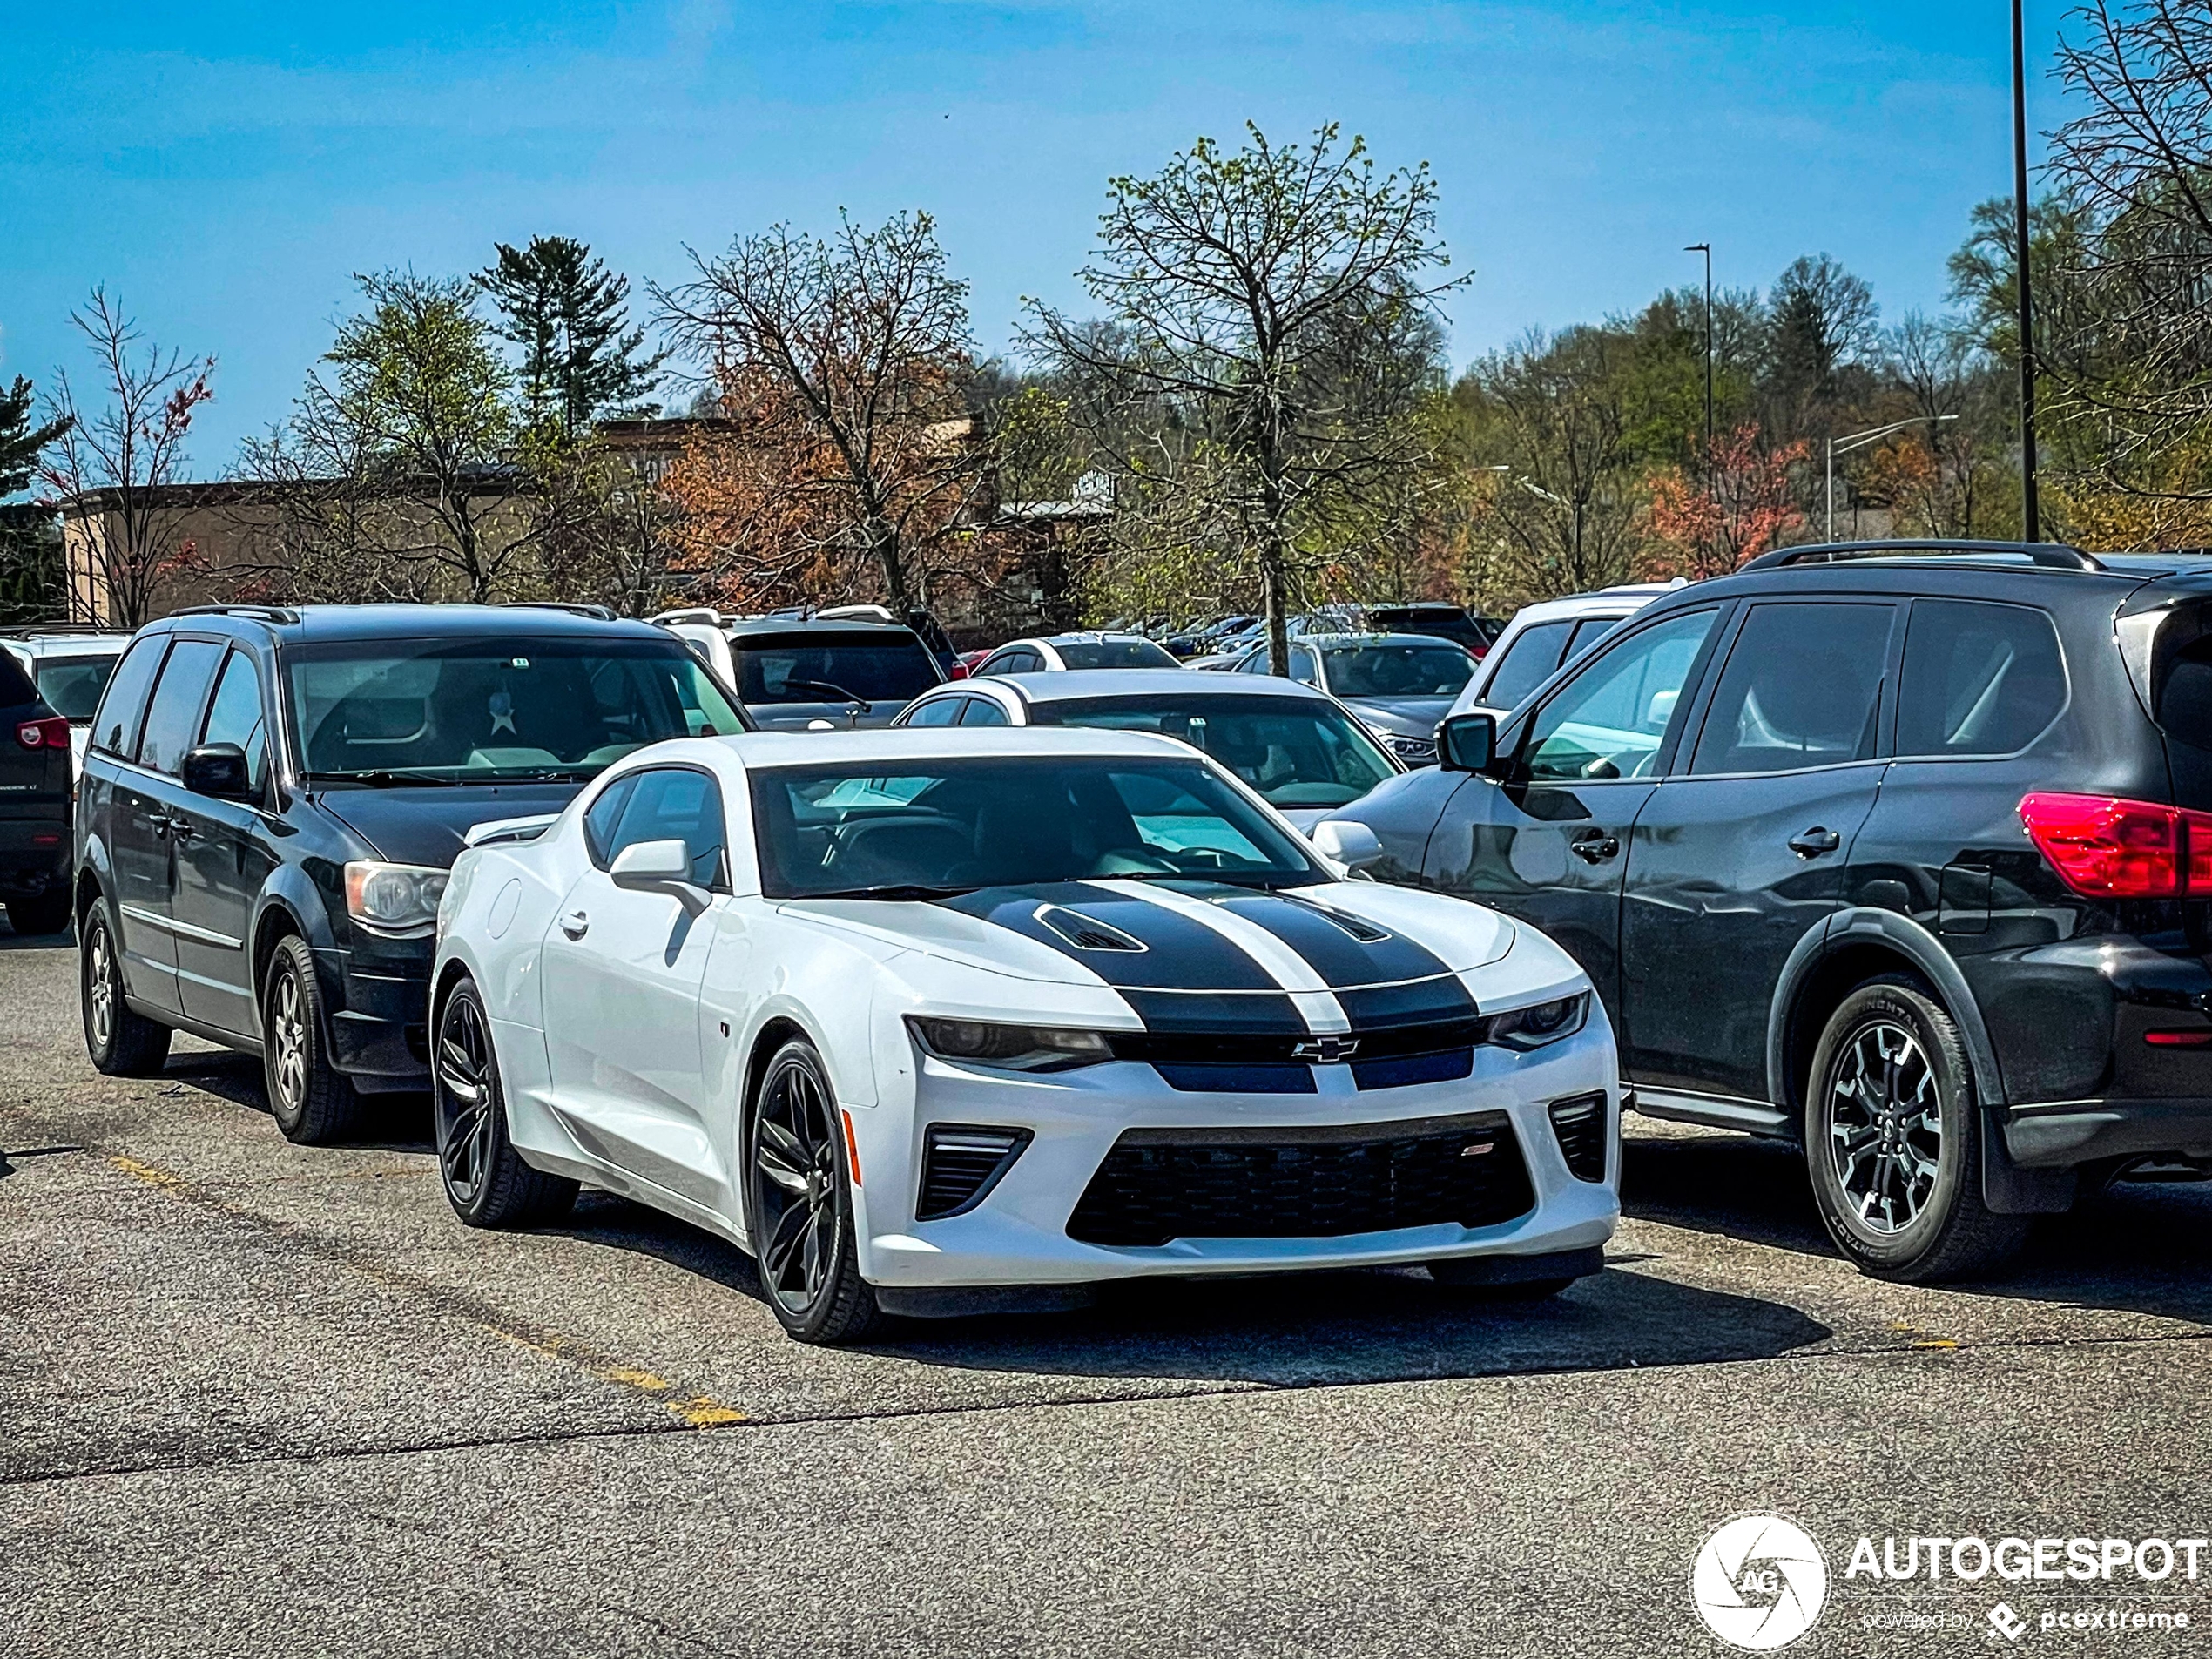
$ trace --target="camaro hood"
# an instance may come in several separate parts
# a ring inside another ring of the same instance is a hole
[[[464,832],[480,822],[560,811],[583,786],[563,782],[411,788],[343,788],[318,791],[316,801],[363,840],[375,855],[388,861],[448,868],[462,849]]]
[[[1434,729],[1448,711],[1453,698],[1447,697],[1408,697],[1405,698],[1354,698],[1344,699],[1363,720],[1401,735],[1426,738],[1433,736]]]

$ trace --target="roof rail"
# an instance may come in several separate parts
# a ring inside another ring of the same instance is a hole
[[[611,609],[603,604],[542,600],[498,601],[497,608],[550,610],[597,620],[610,621],[617,619]]]
[[[720,612],[711,607],[693,607],[671,610],[655,614],[648,619],[651,623],[664,625],[676,624],[700,624],[711,626],[719,626],[725,619]]]
[[[301,619],[298,610],[291,606],[246,604],[204,604],[181,607],[169,614],[175,616],[208,615],[241,616],[264,620],[278,625],[297,624]]]
[[[52,621],[17,624],[0,629],[0,637],[25,638],[41,636],[109,635],[129,631],[103,624],[93,622]]]
[[[2020,556],[2040,567],[2099,572],[2107,568],[2089,554],[2066,544],[1986,541],[1883,540],[1843,543],[1822,543],[1784,548],[1762,556],[1740,567],[1740,573],[1811,563],[1836,563],[1858,558],[1914,555],[1932,558],[1987,556]]]

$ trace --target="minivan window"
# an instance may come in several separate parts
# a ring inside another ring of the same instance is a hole
[[[125,653],[110,679],[95,716],[91,747],[125,759],[135,751],[149,691],[167,642],[166,636],[156,635],[138,639]]]
[[[1497,659],[1480,699],[1490,707],[1511,709],[1527,698],[1557,667],[1574,623],[1571,619],[1531,624],[1511,641]]]
[[[1758,773],[1867,759],[1875,753],[1878,711],[1894,607],[1885,604],[1812,602],[1755,604],[1736,640],[1703,725],[1690,768],[1693,774]]]
[[[1986,602],[1921,599],[1913,603],[1902,664],[1897,752],[1899,756],[1964,756],[2010,754],[2026,746],[2048,727],[2066,703],[2067,681],[2058,639],[2047,615],[2028,607]]]
[[[213,677],[225,649],[219,642],[184,639],[174,645],[164,666],[147,714],[138,756],[139,765],[160,772],[174,774],[180,771],[183,757],[194,740]]]
[[[258,795],[264,786],[266,773],[267,749],[260,685],[253,658],[244,651],[233,651],[223,667],[200,741],[207,745],[236,745],[247,757],[250,789]]]

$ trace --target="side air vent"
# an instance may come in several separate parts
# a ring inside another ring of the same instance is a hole
[[[1603,1094],[1591,1094],[1554,1102],[1548,1111],[1565,1162],[1575,1177],[1587,1182],[1602,1182],[1605,1177],[1608,1152],[1607,1099]]]
[[[1142,952],[1148,948],[1142,941],[1116,927],[1069,908],[1057,906],[1043,906],[1035,912],[1035,920],[1077,948],[1094,951]]]
[[[1031,1130],[957,1124],[935,1124],[927,1129],[915,1218],[919,1221],[941,1219],[966,1213],[980,1204],[1032,1140]]]

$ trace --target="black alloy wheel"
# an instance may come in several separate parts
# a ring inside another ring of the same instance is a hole
[[[1954,1022],[1924,986],[1899,975],[1865,983],[1848,995],[1830,1017],[1813,1058],[1806,1111],[1805,1145],[1811,1186],[1830,1237],[1847,1257],[1869,1274],[1910,1282],[1930,1282],[1986,1271],[2013,1254],[2027,1235],[2027,1217],[1996,1214],[1986,1207],[1982,1189],[1981,1117],[1965,1050]]]
[[[434,1128],[442,1187],[455,1214],[471,1227],[518,1228],[557,1219],[570,1209],[579,1188],[577,1181],[536,1170],[523,1161],[509,1138],[497,1058],[482,998],[473,981],[463,978],[448,992],[440,1011],[433,1088]]]
[[[105,901],[95,900],[84,916],[80,949],[80,1002],[88,1054],[98,1070],[107,1076],[142,1077],[159,1075],[165,1066],[172,1035],[170,1028],[135,1013],[126,1003],[118,940]]]
[[[840,1123],[826,1071],[811,1042],[798,1039],[786,1044],[770,1062],[759,1088],[747,1134],[748,1226],[764,1292],[786,1332],[806,1343],[836,1344],[866,1336],[880,1317],[873,1291],[860,1277]]]

